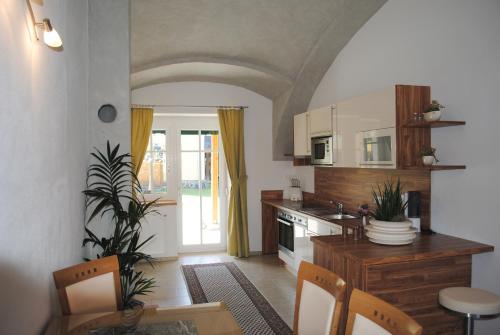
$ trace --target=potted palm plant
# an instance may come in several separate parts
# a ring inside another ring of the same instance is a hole
[[[366,227],[368,239],[373,242],[381,244],[391,244],[395,245],[411,243],[415,237],[415,229],[411,227],[412,222],[408,220],[405,214],[408,202],[404,200],[402,194],[403,192],[399,177],[395,183],[391,180],[387,180],[382,187],[377,184],[377,190],[373,189],[372,193],[375,204],[375,210],[371,214],[370,225]]]
[[[139,182],[132,168],[131,155],[127,153],[119,153],[119,144],[112,149],[108,140],[106,149],[104,153],[97,149],[91,154],[95,162],[88,167],[87,174],[87,187],[83,192],[86,197],[86,218],[85,229],[86,235],[83,241],[83,247],[88,244],[97,249],[97,258],[114,255],[118,256],[120,268],[123,308],[132,308],[143,304],[133,298],[152,292],[155,282],[154,278],[146,278],[142,271],[137,271],[135,265],[140,261],[146,261],[153,267],[153,258],[141,251],[142,247],[155,236],[150,236],[144,239],[140,237],[142,229],[141,222],[146,215],[156,212],[153,208],[156,201],[145,201],[142,195]],[[99,224],[106,224],[108,228],[99,230],[112,232],[107,236],[99,236],[91,230],[90,224],[95,218],[100,218]]]
[[[428,106],[424,112],[424,119],[427,121],[438,121],[441,117],[441,109],[445,107],[446,106],[441,105],[438,100],[432,100],[431,104]]]
[[[376,206],[373,215],[375,220],[390,222],[402,222],[407,220],[405,213],[407,206],[407,202],[403,201],[402,194],[402,188],[399,177],[395,185],[392,180],[388,180],[383,184],[383,189],[377,184],[377,190],[372,189],[372,193]],[[369,221],[373,223],[373,220]]]

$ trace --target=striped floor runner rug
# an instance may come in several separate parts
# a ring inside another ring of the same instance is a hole
[[[193,303],[202,303],[223,301],[226,304],[233,315],[246,335],[271,335],[292,334],[291,330],[263,296],[233,262],[222,263],[183,265],[182,268]]]

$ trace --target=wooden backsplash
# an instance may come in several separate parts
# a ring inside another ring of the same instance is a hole
[[[338,202],[342,202],[347,211],[352,212],[356,212],[360,204],[368,204],[373,211],[374,205],[372,194],[372,188],[379,184],[383,184],[389,177],[395,180],[399,177],[403,186],[403,191],[421,191],[421,226],[422,230],[430,229],[430,216],[431,182],[430,171],[426,170],[401,170],[350,168],[325,168],[315,167],[315,199],[322,202],[327,202],[331,200]]]

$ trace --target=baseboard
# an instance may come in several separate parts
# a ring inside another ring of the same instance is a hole
[[[171,256],[167,257],[155,257],[155,260],[158,261],[162,262],[165,261],[174,261],[178,260],[179,257],[177,256]]]
[[[249,254],[249,256],[260,256],[262,255],[262,251],[250,251]]]
[[[155,262],[161,262],[170,261],[174,261],[178,260],[179,257],[178,256],[160,257],[162,256],[152,256],[154,260],[152,261]],[[141,260],[137,263],[142,264],[146,264],[149,263],[145,260]]]

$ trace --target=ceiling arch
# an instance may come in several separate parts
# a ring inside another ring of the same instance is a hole
[[[222,83],[240,86],[272,99],[278,96],[293,85],[293,80],[277,72],[273,69],[267,68],[253,64],[235,60],[209,57],[194,56],[181,59],[170,59],[146,66],[137,69],[131,73],[131,85],[132,89],[148,86],[165,82],[196,81],[201,81]]]
[[[244,67],[247,67],[254,70],[267,73],[288,82],[292,82],[294,79],[289,77],[285,74],[281,73],[274,69],[268,66],[258,64],[246,61],[243,59],[238,59],[223,57],[216,57],[209,55],[191,55],[186,57],[178,58],[170,58],[138,66],[132,68],[132,73],[148,70],[168,65],[176,64],[193,62],[210,63],[227,64]]]
[[[191,81],[208,81],[241,86],[273,100],[273,151],[275,160],[287,159],[285,155],[291,153],[293,146],[290,131],[294,114],[305,111],[316,87],[340,50],[365,22],[384,4],[385,0],[169,0],[132,0],[131,49],[131,88],[141,87],[164,82]]]

